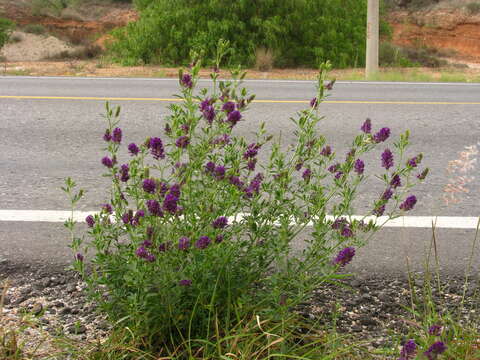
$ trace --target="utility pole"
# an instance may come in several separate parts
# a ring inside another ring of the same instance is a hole
[[[368,0],[367,27],[367,31],[366,36],[367,40],[366,47],[366,70],[365,74],[367,79],[374,74],[378,72],[379,44],[379,0]]]

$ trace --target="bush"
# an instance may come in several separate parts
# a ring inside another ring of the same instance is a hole
[[[335,67],[361,66],[364,62],[365,54],[365,32],[366,2],[355,0],[327,0],[320,2],[316,0],[263,0],[254,4],[249,0],[230,1],[220,0],[193,1],[188,0],[155,0],[151,1],[135,1],[142,15],[139,20],[113,32],[116,41],[109,46],[116,61],[126,65],[146,64],[160,58],[164,64],[187,65],[190,58],[190,49],[202,54],[209,64],[214,64],[215,54],[215,46],[220,38],[227,38],[232,45],[232,50],[225,59],[225,65],[238,65],[253,66],[255,62],[255,50],[260,47],[271,49],[276,56],[274,65],[280,67],[308,66],[317,67],[320,61],[331,58]]]
[[[194,339],[209,339],[215,334],[223,335],[236,326],[246,317],[258,314],[274,321],[285,319],[291,308],[309,299],[314,288],[338,277],[337,270],[351,260],[357,247],[378,228],[372,220],[352,218],[354,196],[364,179],[364,156],[389,138],[390,130],[384,127],[373,135],[370,120],[366,121],[352,143],[352,147],[346,157],[339,160],[324,137],[315,130],[320,120],[317,107],[333,84],[324,85],[328,65],[323,65],[318,80],[318,91],[309,108],[298,113],[294,120],[296,143],[287,151],[283,150],[279,140],[266,133],[262,124],[252,144],[232,133],[253,99],[237,80],[244,77],[237,72],[232,75],[235,80],[218,82],[218,73],[212,73],[213,93],[201,89],[198,98],[194,93],[200,67],[198,61],[189,74],[180,72],[181,103],[171,105],[163,139],[153,133],[139,144],[129,143],[130,160],[121,165],[120,149],[124,140],[119,124],[120,108],[113,109],[106,103],[107,127],[104,136],[107,154],[102,160],[107,176],[112,179],[111,201],[86,219],[90,244],[85,251],[83,239],[74,237],[74,223],[71,219],[65,224],[72,232],[72,247],[75,254],[75,268],[82,273],[88,284],[90,293],[118,326],[127,328],[147,349],[173,349]],[[383,190],[372,204],[372,214],[382,215],[388,205],[388,216],[411,209],[417,200],[408,193],[417,180],[413,175],[422,155],[407,160],[401,155],[393,162],[393,153],[385,149],[381,161],[387,170],[381,177]],[[306,241],[307,247],[300,255],[294,251],[293,242],[310,223],[313,230]],[[73,181],[67,178],[65,188],[74,206],[84,192],[75,193]],[[393,146],[399,154],[404,154],[409,141],[407,131]],[[257,162],[258,153],[269,150],[267,163]],[[201,346],[204,352],[210,345],[205,341]],[[91,260],[92,269],[87,271],[87,260]]]
[[[7,43],[10,37],[12,31],[14,27],[14,23],[13,22],[9,20],[4,18],[0,18],[0,49]]]
[[[411,61],[406,57],[404,52],[402,48],[396,46],[388,42],[381,42],[379,49],[379,65],[386,67],[411,67],[417,65],[417,64]]]
[[[46,29],[43,25],[39,24],[27,24],[23,29],[24,32],[38,35],[42,35],[46,33]]]
[[[466,7],[469,13],[472,14],[476,14],[480,13],[480,2],[474,2],[467,4]]]

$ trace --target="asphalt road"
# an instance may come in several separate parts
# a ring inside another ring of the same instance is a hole
[[[147,79],[100,79],[3,77],[0,82],[0,210],[67,210],[69,205],[60,188],[65,177],[72,176],[88,193],[78,210],[96,209],[105,199],[107,182],[101,177],[102,137],[105,126],[103,118],[105,98],[115,98],[111,102],[122,106],[122,124],[125,142],[140,142],[148,135],[161,137],[169,103],[158,99],[170,99],[178,89],[177,80]],[[320,108],[325,118],[320,127],[338,154],[344,154],[366,117],[371,117],[374,128],[389,126],[394,137],[407,129],[411,130],[411,154],[424,153],[424,164],[432,169],[427,183],[414,190],[419,202],[411,215],[480,216],[480,184],[478,176],[468,184],[469,193],[461,194],[461,203],[446,205],[442,198],[448,179],[446,168],[449,161],[457,159],[466,146],[478,144],[480,140],[480,84],[408,84],[346,82],[337,83],[329,98]],[[266,121],[269,132],[282,135],[286,143],[293,139],[290,118],[297,110],[304,108],[315,93],[313,81],[246,81],[245,86],[261,100],[272,100],[253,104],[236,131],[250,139],[260,123]],[[12,263],[44,262],[65,265],[70,259],[67,234],[60,223],[0,221],[0,258]],[[396,229],[385,229],[368,245],[358,252],[358,257],[350,269],[368,274],[405,271],[405,257],[409,256],[413,269],[420,270],[432,235],[431,229],[404,228]],[[469,257],[475,230],[458,230],[454,228],[437,230],[438,248],[443,271],[450,273],[462,272]],[[380,192],[373,177],[367,182],[358,201],[359,213],[368,210],[368,205]],[[380,170],[377,151],[366,163],[368,169]],[[477,247],[474,258],[475,267],[480,265],[480,252]],[[468,175],[475,176],[479,168],[470,171]],[[199,86],[208,86],[208,81],[202,81]]]

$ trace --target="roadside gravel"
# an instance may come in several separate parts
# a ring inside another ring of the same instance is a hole
[[[51,354],[58,349],[49,340],[59,335],[81,342],[103,342],[108,335],[110,327],[104,316],[98,313],[94,304],[90,302],[84,294],[85,284],[73,272],[57,267],[37,265],[26,265],[19,267],[4,260],[0,265],[0,293],[5,290],[4,304],[0,318],[0,328],[12,328],[28,324],[20,339],[29,349],[38,346],[37,354]],[[383,278],[378,276],[369,278],[353,276],[335,285],[327,285],[317,290],[309,303],[299,306],[298,310],[306,317],[332,326],[334,319],[338,333],[350,334],[370,349],[395,346],[396,342],[395,336],[406,336],[415,321],[408,309],[412,307],[410,286],[407,277]],[[461,304],[464,287],[464,279],[457,277],[445,278],[441,280],[441,289],[439,292],[432,280],[433,298],[440,313],[459,311],[458,316],[459,321],[476,325],[480,330],[480,279],[477,275],[469,280],[463,307]],[[417,303],[413,303],[415,310],[420,310],[424,303],[422,293],[424,275],[416,274],[415,294],[419,297]],[[28,313],[31,321],[26,323],[22,314]]]

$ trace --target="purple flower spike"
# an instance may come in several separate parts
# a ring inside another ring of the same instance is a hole
[[[192,280],[186,279],[184,279],[179,281],[179,285],[182,286],[187,287],[192,285]]]
[[[130,143],[128,146],[128,150],[132,156],[134,156],[138,154],[140,150],[139,150],[138,146],[134,143]]]
[[[220,180],[224,178],[225,174],[225,167],[220,165],[217,165],[214,170],[214,174],[217,180]]]
[[[302,178],[307,182],[309,181],[311,177],[311,173],[312,173],[310,169],[308,168],[306,169],[305,169],[302,175]]]
[[[380,129],[380,131],[376,133],[373,137],[374,141],[377,143],[383,142],[387,140],[390,135],[390,129],[386,127]]]
[[[394,189],[402,185],[401,182],[400,176],[398,175],[394,175],[391,180],[390,184]]]
[[[108,128],[105,132],[105,134],[103,136],[104,141],[108,142],[112,140],[112,137],[109,129]]]
[[[205,249],[211,242],[210,238],[207,236],[203,236],[199,238],[200,239],[196,241],[195,246],[196,248],[201,249]]]
[[[122,130],[118,127],[113,130],[112,141],[116,143],[121,143],[122,137]]]
[[[101,161],[103,165],[107,167],[107,168],[111,168],[113,167],[113,163],[112,159],[108,158],[110,157],[105,156]]]
[[[351,229],[347,226],[345,226],[342,230],[341,234],[343,237],[347,237],[348,238],[353,236],[353,233]]]
[[[335,175],[335,179],[337,179],[337,180],[341,178],[342,177],[344,173],[341,171],[337,172]]]
[[[354,170],[358,175],[362,175],[364,171],[364,163],[361,159],[357,159],[354,164]]]
[[[393,166],[394,161],[392,152],[388,149],[387,149],[382,153],[381,157],[382,161],[382,166],[387,170]]]
[[[166,252],[167,248],[167,244],[165,243],[161,243],[158,248],[159,250],[159,252]]]
[[[392,192],[391,188],[387,188],[389,189],[386,189],[382,195],[382,200],[388,201],[392,196],[393,194],[393,190]]]
[[[212,123],[215,118],[216,114],[215,110],[213,106],[209,106],[201,113],[203,113],[203,117],[206,119],[209,124],[213,124]]]
[[[154,244],[149,240],[144,240],[142,243],[143,246],[147,248],[151,247]]]
[[[371,133],[371,119],[367,118],[361,127],[361,131],[362,131],[367,134]]]
[[[230,123],[232,127],[235,126],[242,117],[241,113],[237,110],[235,110],[228,114],[227,121],[228,122]]]
[[[250,159],[247,163],[247,169],[250,171],[254,171],[256,166],[257,160],[258,159]]]
[[[140,246],[135,252],[136,256],[137,256],[141,258],[145,258],[147,257],[149,253],[148,252],[145,248],[146,247]]]
[[[166,196],[163,203],[163,209],[173,214],[177,213],[177,209],[178,197],[176,196],[170,192],[166,195]]]
[[[213,173],[215,169],[215,163],[214,163],[210,161],[211,162],[208,162],[205,166],[205,170],[209,173]]]
[[[400,352],[401,359],[404,360],[408,360],[413,358],[415,354],[417,346],[414,340],[412,339],[410,339],[404,344]]]
[[[229,101],[225,103],[224,103],[222,107],[222,110],[226,112],[228,114],[234,111],[235,109],[235,103]]]
[[[190,239],[187,237],[183,237],[179,239],[179,241],[178,246],[179,250],[187,250],[190,246]]]
[[[176,141],[176,146],[180,148],[185,148],[189,145],[190,141],[189,137],[184,135],[182,136],[180,136]]]
[[[422,172],[417,175],[417,178],[420,180],[424,180],[428,174],[429,170],[428,168],[427,168],[422,171]]]
[[[146,204],[149,211],[152,215],[156,216],[163,217],[163,213],[160,207],[160,204],[155,200],[147,200]]]
[[[334,260],[333,259],[334,264],[338,265],[343,266],[347,265],[353,258],[355,254],[355,249],[352,247],[347,247],[340,251]]]
[[[208,98],[207,98],[202,101],[201,102],[199,107],[202,112],[206,110],[212,103],[212,99]]]
[[[88,227],[92,228],[94,226],[95,222],[95,221],[92,215],[88,215],[85,220],[88,226]]]
[[[152,179],[145,179],[142,186],[144,191],[148,193],[154,193],[156,189],[156,184],[154,180]]]
[[[221,234],[220,234],[218,235],[217,235],[215,239],[215,243],[219,243],[223,242],[224,238],[225,237]]]
[[[310,102],[310,107],[314,108],[312,109],[317,109],[318,105],[318,101],[316,97],[314,97]]]
[[[427,351],[423,353],[429,360],[433,360],[438,358],[436,357],[446,351],[447,347],[446,346],[442,341],[438,341],[431,345]]]
[[[156,159],[163,159],[165,156],[163,144],[161,139],[157,137],[155,137],[150,139],[149,144],[148,144],[151,151],[152,156]]]
[[[253,143],[249,145],[248,144],[247,150],[244,152],[243,157],[245,159],[251,158],[255,157],[258,153],[258,149],[259,150],[261,146],[259,144]]]
[[[407,165],[413,168],[417,167],[418,163],[417,157],[414,157],[412,158],[407,161]]]
[[[336,163],[338,164],[331,165],[327,170],[332,173],[338,172],[336,171],[340,168],[340,164]]]
[[[123,164],[120,169],[120,175],[121,175],[120,179],[122,182],[126,182],[128,181],[130,177],[129,176],[129,166],[127,164]]]
[[[441,325],[433,324],[435,325],[430,326],[429,330],[428,331],[429,335],[436,336],[440,336],[442,332],[443,328]]]
[[[81,253],[77,253],[75,256],[75,259],[80,262],[83,262],[84,261],[84,257]]]
[[[224,216],[220,216],[212,222],[212,227],[217,229],[221,229],[225,228],[228,224],[228,218]]]
[[[145,259],[146,261],[151,262],[155,262],[156,258],[154,255],[149,253]]]
[[[109,214],[112,214],[113,210],[111,205],[107,203],[102,205],[102,211],[103,211]]]
[[[193,86],[192,76],[189,74],[184,74],[182,77],[180,82],[183,87],[187,88],[191,89]]]
[[[324,156],[330,156],[332,154],[332,150],[330,146],[326,145],[328,146],[326,146],[321,150],[320,154]]]
[[[376,216],[379,217],[383,215],[385,211],[385,205],[382,205],[374,209],[372,213]]]
[[[414,195],[410,195],[412,196],[407,197],[405,201],[400,205],[400,209],[407,211],[412,210],[415,205],[417,201],[416,197]]]

